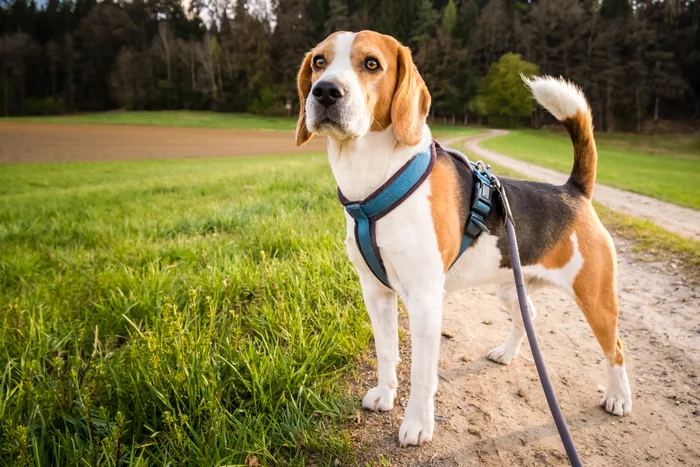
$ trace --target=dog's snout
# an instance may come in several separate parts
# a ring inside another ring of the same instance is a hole
[[[313,96],[315,97],[320,104],[327,108],[334,104],[343,97],[345,93],[341,87],[334,83],[329,81],[319,81],[314,87],[312,91]]]

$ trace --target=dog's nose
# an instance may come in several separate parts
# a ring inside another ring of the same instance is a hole
[[[319,81],[314,87],[312,91],[313,96],[315,97],[320,104],[327,108],[334,104],[344,96],[344,91],[336,84],[329,81]]]

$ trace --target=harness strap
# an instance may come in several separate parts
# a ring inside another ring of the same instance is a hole
[[[474,240],[476,240],[484,231],[489,233],[489,229],[485,226],[485,220],[489,214],[493,206],[493,194],[497,189],[497,179],[490,173],[490,167],[480,161],[476,163],[471,162],[465,154],[453,149],[444,149],[447,152],[460,162],[466,165],[471,170],[475,177],[471,210],[470,214],[467,221],[460,247],[460,251],[450,267],[454,265]]]
[[[428,150],[417,154],[403,166],[384,184],[363,201],[354,202],[348,200],[338,188],[338,197],[348,213],[355,221],[355,237],[357,245],[366,263],[374,275],[386,286],[391,288],[387,275],[376,241],[376,221],[392,211],[406,199],[425,181],[432,170],[436,157],[434,142]]]
[[[391,287],[376,241],[376,221],[389,213],[398,206],[416,190],[427,178],[431,172],[436,159],[436,151],[438,147],[443,149],[434,141],[429,149],[416,155],[403,166],[384,184],[363,201],[349,201],[338,187],[338,196],[346,211],[355,221],[355,237],[358,248],[368,266],[377,279],[387,287]],[[458,254],[451,266],[455,264],[468,247],[485,231],[490,232],[484,223],[493,206],[493,194],[497,189],[497,180],[490,172],[489,167],[481,162],[473,163],[461,152],[450,149],[444,150],[461,162],[467,165],[474,175],[475,182],[470,214],[465,227]]]

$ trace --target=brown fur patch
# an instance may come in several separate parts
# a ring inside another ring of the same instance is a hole
[[[419,73],[412,59],[411,52],[408,47],[399,47],[397,63],[398,71],[398,82],[391,109],[391,117],[396,138],[400,143],[410,146],[418,144],[421,140],[423,127],[431,104],[431,97],[426,85]]]
[[[597,156],[597,152],[593,134],[592,116],[590,110],[587,112],[579,112],[562,122],[563,126],[567,129],[573,144],[574,152],[574,163],[570,177],[570,181],[577,185],[586,197],[590,199],[593,192],[596,178]]]
[[[431,205],[431,213],[445,272],[447,271],[458,255],[463,233],[459,215],[460,209],[458,194],[457,175],[453,166],[438,159],[429,177],[431,190],[429,198]]]
[[[599,220],[591,204],[584,204],[574,225],[574,230],[578,240],[578,247],[583,259],[583,265],[575,279],[573,285],[576,300],[582,310],[610,365],[624,365],[624,356],[622,350],[622,343],[617,334],[618,312],[618,306],[616,286],[616,254],[612,239]]]
[[[369,113],[373,115],[373,120],[370,131],[381,131],[391,124],[391,108],[398,81],[398,68],[397,63],[398,51],[401,46],[399,42],[392,37],[376,33],[372,31],[362,31],[357,34],[353,43],[350,58],[365,96],[365,102]],[[365,59],[372,57],[378,60],[381,70],[374,72],[367,71],[364,67]]]
[[[547,269],[560,269],[570,262],[574,252],[572,239],[570,233],[566,233],[558,243],[537,262]]]

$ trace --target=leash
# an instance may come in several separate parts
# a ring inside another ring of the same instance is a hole
[[[497,178],[491,175],[494,184],[501,198],[505,213],[505,225],[508,239],[511,261],[520,309],[529,344],[541,383],[554,421],[572,467],[582,467],[583,465],[579,456],[558,402],[543,359],[527,304],[527,296],[523,279],[517,241],[511,210],[504,189]],[[483,164],[480,160],[478,164]]]

